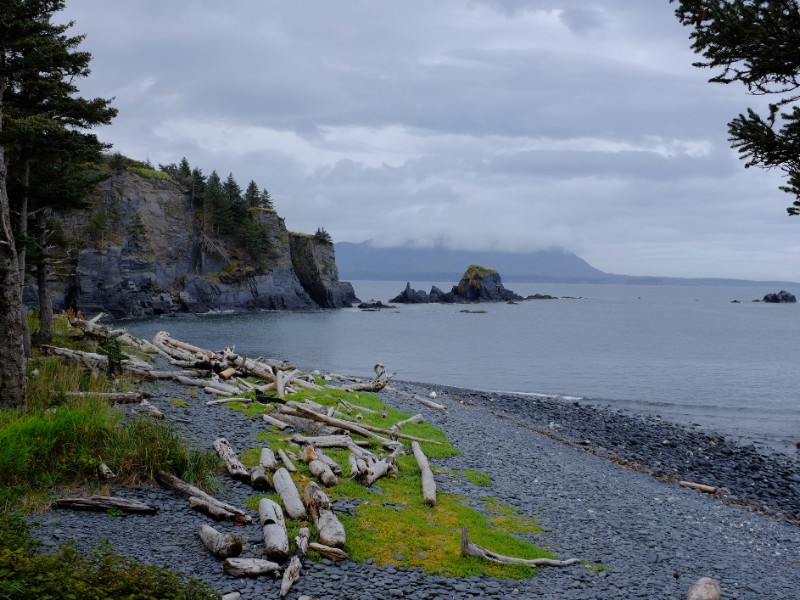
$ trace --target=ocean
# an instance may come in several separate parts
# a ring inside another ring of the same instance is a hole
[[[241,354],[285,359],[302,368],[368,376],[379,361],[399,379],[478,389],[560,397],[651,415],[717,432],[767,450],[795,454],[800,435],[800,400],[798,396],[800,344],[800,305],[755,303],[751,301],[776,290],[757,287],[714,287],[508,283],[507,287],[522,295],[538,293],[570,298],[480,305],[399,305],[394,309],[367,311],[356,309],[191,316],[128,321],[123,324],[135,335],[150,338],[161,329],[178,338],[216,351],[232,344]],[[405,288],[405,282],[354,281],[355,292],[361,300],[378,299],[386,302]],[[453,282],[412,282],[412,287],[429,291],[431,284],[447,290]],[[486,313],[463,313],[465,308]]]

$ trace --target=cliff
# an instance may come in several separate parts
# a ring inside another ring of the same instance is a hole
[[[181,312],[233,311],[267,309],[276,310],[298,310],[349,306],[358,301],[349,283],[339,282],[332,245],[306,235],[302,244],[291,244],[295,235],[287,231],[284,220],[270,209],[249,209],[248,216],[264,235],[258,241],[265,250],[254,257],[243,239],[219,236],[202,223],[199,209],[181,186],[167,179],[158,179],[125,171],[111,176],[91,200],[91,208],[55,216],[55,226],[67,250],[61,262],[67,267],[53,281],[55,308],[79,310],[87,315],[104,310],[115,317],[138,317]],[[299,276],[295,265],[302,266]]]

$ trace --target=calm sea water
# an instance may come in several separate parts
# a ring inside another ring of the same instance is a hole
[[[131,321],[125,324],[132,333],[149,338],[162,328],[177,338],[216,350],[234,344],[240,353],[286,359],[301,367],[369,376],[373,363],[381,362],[400,379],[482,389],[571,397],[703,427],[791,454],[800,437],[799,358],[800,354],[800,305],[771,305],[749,301],[774,290],[755,287],[703,287],[541,284],[508,284],[518,294],[542,293],[581,299],[479,305],[484,314],[464,314],[460,305],[415,305],[374,312],[351,309],[297,313],[274,312],[240,315],[215,315]],[[353,282],[359,298],[387,300],[401,291],[405,282]],[[413,288],[429,290],[431,282],[412,282]],[[453,284],[433,282],[444,290]]]

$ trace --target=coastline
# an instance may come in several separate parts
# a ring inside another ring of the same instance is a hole
[[[775,474],[795,475],[795,468],[705,433],[695,432],[649,417],[619,414],[581,403],[395,381],[379,395],[383,401],[403,411],[423,414],[430,422],[444,430],[462,455],[432,463],[438,468],[436,479],[441,491],[463,495],[472,506],[485,512],[488,497],[514,507],[522,515],[537,518],[547,534],[524,534],[562,558],[575,557],[598,568],[543,569],[529,580],[457,579],[423,574],[417,570],[371,564],[308,562],[289,599],[306,593],[319,600],[345,598],[410,598],[414,599],[535,597],[572,599],[595,598],[683,598],[690,583],[705,575],[718,579],[727,598],[792,597],[800,585],[800,528],[788,518],[796,518],[797,481],[776,498],[760,495]],[[113,493],[158,504],[162,509],[156,517],[124,516],[53,511],[37,517],[39,538],[51,548],[73,538],[81,548],[92,548],[104,538],[127,556],[179,570],[189,576],[203,578],[221,592],[240,591],[243,598],[278,597],[279,582],[268,579],[233,579],[223,575],[219,563],[199,545],[193,530],[204,522],[231,529],[190,510],[184,500],[165,490],[145,486],[138,488],[116,488]],[[265,425],[223,407],[207,407],[178,384],[159,382],[153,401],[190,445],[207,448],[219,435],[231,439],[239,450],[256,445],[255,435]],[[704,463],[685,463],[722,479],[725,473],[751,472],[750,480],[767,479],[764,485],[740,486],[737,479],[720,497],[680,488],[668,474],[679,457],[707,459],[693,447],[713,440],[719,450]],[[226,478],[220,498],[238,505],[254,493],[250,487]],[[449,409],[446,413],[430,410],[412,398],[414,394],[425,396],[432,390]],[[490,474],[492,483],[486,487],[475,486],[462,475],[469,468]],[[246,552],[256,552],[260,534],[257,526],[235,532],[246,539]],[[186,409],[169,400],[184,397],[192,406]],[[586,438],[593,442],[589,447],[577,444]],[[665,475],[654,472],[656,459]],[[660,444],[669,438],[674,445]]]

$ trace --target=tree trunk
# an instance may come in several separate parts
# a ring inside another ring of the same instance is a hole
[[[264,498],[259,501],[259,516],[263,533],[265,550],[268,557],[283,561],[288,556],[289,550],[288,534],[281,506],[268,498]]]
[[[280,468],[273,474],[273,487],[280,496],[283,502],[287,515],[292,519],[298,520],[306,518],[307,514],[296,486],[289,473],[285,468]]]
[[[47,215],[46,211],[42,210],[37,215],[37,226],[39,230],[38,243],[40,250],[40,256],[37,266],[37,276],[40,322],[40,326],[35,336],[36,342],[39,345],[52,343],[54,324],[52,297],[48,279],[49,263],[50,262],[47,241],[46,221]]]
[[[464,557],[470,556],[502,564],[519,564],[531,567],[549,566],[556,567],[564,567],[581,562],[577,559],[570,559],[562,561],[558,560],[542,558],[538,559],[526,559],[501,555],[491,551],[471,542],[468,538],[468,529],[462,527],[461,546],[461,556]]]
[[[246,482],[250,482],[250,471],[241,462],[228,441],[224,438],[219,438],[213,442],[213,447],[223,461],[230,476],[235,479]]]
[[[240,538],[232,534],[224,534],[218,531],[209,525],[203,524],[197,530],[199,537],[208,550],[216,557],[224,559],[239,556],[242,551],[242,542]]]
[[[107,496],[91,496],[87,497],[80,497],[64,498],[54,501],[51,506],[55,508],[66,508],[82,510],[103,511],[110,509],[116,509],[128,512],[143,514],[155,514],[160,509],[156,506],[147,504],[134,500],[123,498]]]
[[[4,154],[4,147],[0,143],[0,333],[0,366],[0,408],[21,407],[25,405],[26,383],[26,363],[24,347],[24,316],[21,298],[22,283],[20,279],[19,263],[11,226],[10,209],[6,183],[7,172]],[[0,133],[2,129],[2,100],[6,82],[0,82]]]
[[[280,567],[277,563],[261,559],[253,558],[228,558],[223,563],[223,570],[225,574],[235,577],[256,577],[272,573],[279,573]]]
[[[28,191],[30,176],[30,159],[26,158],[24,161],[22,181],[23,191],[20,201],[18,228],[20,238],[23,242],[18,251],[18,261],[20,272],[20,294],[24,290],[26,270],[27,250],[28,210]],[[31,340],[30,333],[26,316],[26,310],[23,303],[22,309],[23,311],[23,344],[26,358],[29,358],[32,354]]]
[[[413,453],[421,472],[422,488],[423,500],[430,506],[435,506],[437,501],[436,484],[427,458],[423,452],[420,446],[417,442],[412,442],[412,449]]]
[[[304,501],[319,532],[319,539],[322,544],[337,548],[343,548],[346,542],[345,529],[332,510],[329,498],[315,482],[309,482],[304,491]]]
[[[283,597],[288,593],[293,583],[299,580],[302,566],[302,561],[305,557],[307,553],[309,542],[310,532],[308,528],[304,527],[299,530],[295,539],[296,543],[296,551],[284,573],[279,596]]]
[[[244,523],[249,523],[252,519],[246,512],[233,506],[218,500],[207,494],[198,488],[187,483],[175,476],[164,471],[159,470],[156,474],[157,480],[168,487],[186,496],[200,499],[211,505],[214,505],[228,512],[233,516],[233,520]]]
[[[343,560],[348,558],[348,554],[344,551],[338,548],[334,548],[326,545],[314,542],[309,543],[309,548],[317,552],[324,557],[334,561]]]

